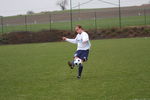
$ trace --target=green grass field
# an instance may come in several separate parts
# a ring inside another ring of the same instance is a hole
[[[76,49],[76,45],[64,42],[45,43],[37,44],[10,45],[0,46],[0,100],[150,100],[150,38],[128,38],[126,39],[116,39],[96,40],[92,40],[92,46],[91,51],[89,57],[89,61],[84,64],[83,76],[80,80],[76,79],[77,72],[77,68],[71,70],[66,64],[67,61],[72,59],[72,56]]]
[[[129,26],[133,26],[146,25],[150,25],[150,16],[147,16],[146,19],[146,24],[145,21],[145,17],[143,16],[134,16],[130,17],[122,17],[122,27]],[[106,28],[119,27],[119,18],[107,18],[105,19],[97,19],[96,21],[97,25],[97,29],[102,28]],[[76,26],[78,24],[82,25],[85,29],[95,29],[95,20],[81,20],[79,21],[73,21],[73,26]],[[50,29],[50,24],[31,24],[33,25],[28,25],[27,28],[28,31],[38,31],[46,29]],[[55,22],[57,23],[52,23],[51,26],[52,29],[65,30],[70,30],[70,22]],[[5,26],[3,30],[4,32],[4,33],[16,31],[26,31],[26,29],[25,25],[21,25],[19,26]],[[2,28],[0,28],[0,33],[2,33]]]

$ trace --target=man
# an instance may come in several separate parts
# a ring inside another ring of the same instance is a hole
[[[62,37],[62,39],[68,42],[72,43],[77,44],[77,50],[74,55],[74,59],[71,63],[69,60],[68,65],[69,65],[71,69],[73,69],[75,65],[74,64],[75,59],[79,58],[79,60],[80,58],[82,62],[84,62],[88,60],[89,48],[90,50],[91,45],[90,43],[88,34],[83,30],[82,26],[78,25],[75,27],[75,31],[77,32],[77,35],[75,39],[71,39],[64,37]],[[83,68],[83,64],[81,63],[80,65],[79,63],[78,74],[77,78],[80,79],[81,77],[82,72]]]

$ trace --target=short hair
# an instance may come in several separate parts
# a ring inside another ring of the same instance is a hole
[[[81,25],[77,25],[75,26],[79,28],[79,29],[83,29]]]

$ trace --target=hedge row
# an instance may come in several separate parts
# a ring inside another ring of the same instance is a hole
[[[0,35],[0,44],[14,44],[29,43],[33,43],[46,42],[50,42],[61,41],[61,37],[64,36],[72,38],[75,36],[75,32],[71,33],[70,31],[60,30],[51,30],[53,31],[46,30],[42,30],[44,31],[34,32],[13,32],[6,34],[4,34]],[[150,26],[142,26],[140,27],[133,27],[119,28],[102,29],[98,29],[97,31],[93,30],[87,30],[88,34],[90,35],[90,39],[98,39],[115,38],[120,38],[137,37],[150,37]]]

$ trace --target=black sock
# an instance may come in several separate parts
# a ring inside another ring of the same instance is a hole
[[[81,76],[83,68],[83,65],[81,64],[79,64],[78,72],[78,76]]]
[[[74,59],[72,62],[72,66],[74,67]]]

